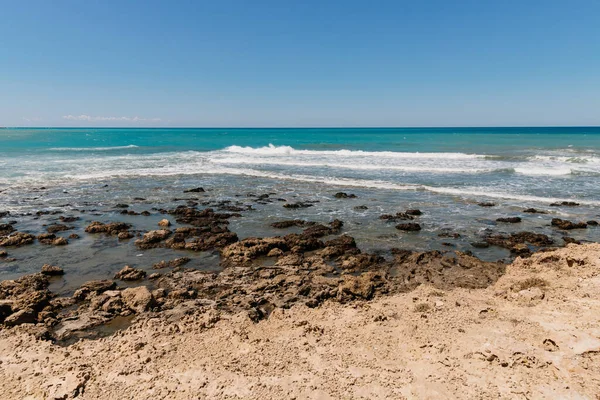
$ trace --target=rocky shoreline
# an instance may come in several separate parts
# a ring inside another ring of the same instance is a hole
[[[99,336],[105,332],[97,327],[109,325],[116,319],[163,312],[193,300],[227,313],[245,312],[253,322],[265,319],[276,309],[287,309],[295,305],[315,307],[329,300],[341,303],[368,300],[378,296],[408,292],[425,283],[441,290],[460,288],[482,289],[490,286],[504,274],[506,263],[481,261],[469,251],[414,251],[402,248],[390,248],[388,256],[360,251],[353,237],[343,233],[344,222],[336,219],[327,224],[292,218],[270,224],[283,235],[262,238],[252,237],[241,239],[229,229],[229,221],[252,209],[247,203],[226,201],[200,202],[198,198],[184,198],[186,204],[171,209],[155,208],[153,212],[164,217],[158,223],[160,229],[145,231],[135,230],[131,223],[94,221],[85,226],[85,234],[114,237],[119,241],[133,240],[137,250],[172,249],[173,258],[154,263],[151,274],[142,269],[126,266],[111,279],[87,281],[70,296],[58,295],[48,288],[54,279],[68,279],[61,266],[43,265],[40,272],[0,283],[0,322],[5,329],[23,324],[38,324],[38,337],[62,343],[70,343],[77,338]],[[486,231],[480,240],[471,244],[474,249],[495,246],[507,249],[515,256],[529,257],[537,251],[548,251],[557,246],[575,242],[565,234],[572,229],[596,228],[597,221],[575,222],[552,217],[550,225],[564,234],[563,244],[544,234],[524,231],[508,234]],[[11,249],[37,243],[50,246],[65,246],[81,237],[71,232],[80,221],[79,217],[53,210],[38,215],[59,215],[57,222],[45,226],[46,233],[36,234],[17,230],[18,220],[0,224],[0,259],[5,263],[12,261]],[[421,228],[419,220],[426,210],[408,209],[397,213],[379,215],[383,224],[394,223],[398,230],[418,235]],[[181,256],[187,252],[201,252],[218,251],[220,271],[208,271],[185,267],[190,258]],[[271,194],[252,195],[246,196],[258,204],[295,209],[313,206],[309,201],[288,202]],[[120,214],[148,216],[152,213],[131,211],[128,204],[118,203],[114,207]],[[456,239],[461,233],[444,230],[438,234],[441,240]],[[332,197],[336,199],[357,199],[353,193],[337,192]],[[498,218],[499,223],[519,224],[521,217]],[[204,188],[187,189],[185,193],[205,193]],[[551,205],[555,207],[576,207],[576,203]],[[302,229],[297,233],[284,233],[289,228]],[[495,207],[494,203],[480,203],[480,207]],[[545,213],[540,210],[528,209],[524,213]],[[10,213],[3,212],[3,218],[11,218]]]

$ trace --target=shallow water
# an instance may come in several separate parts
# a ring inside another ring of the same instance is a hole
[[[38,210],[59,211],[81,217],[74,230],[60,233],[62,237],[74,232],[82,236],[63,248],[37,244],[7,251],[18,260],[10,263],[0,261],[0,279],[7,279],[38,270],[44,262],[62,266],[68,274],[52,284],[55,290],[68,293],[85,280],[110,277],[126,264],[148,269],[156,262],[185,255],[192,258],[191,267],[218,270],[219,252],[193,253],[163,249],[139,251],[132,243],[82,232],[91,221],[129,221],[137,231],[152,230],[163,216],[151,208],[173,208],[191,199],[210,204],[225,200],[254,208],[230,220],[230,229],[241,237],[285,234],[300,229],[276,230],[269,223],[294,217],[323,223],[337,218],[345,222],[343,232],[355,237],[360,248],[389,256],[389,248],[470,250],[485,260],[507,259],[508,251],[498,248],[477,249],[470,245],[488,231],[509,233],[525,230],[549,234],[561,245],[563,233],[548,225],[553,217],[587,221],[600,219],[600,128],[450,128],[444,129],[247,129],[236,130],[110,129],[0,129],[0,211],[11,211],[0,223],[16,220],[16,229],[37,234],[44,232],[44,224],[57,222],[59,215],[34,215]],[[416,220],[424,227],[420,233],[404,233],[377,217],[416,207],[425,213]],[[282,198],[288,201],[316,201],[311,208],[288,210],[278,201],[262,205],[246,194],[272,193],[271,199]],[[600,227],[567,232],[577,240],[600,241]],[[114,206],[118,203],[128,203],[132,211],[150,210],[153,216],[122,216]],[[521,216],[524,222],[517,224],[495,223],[496,217]],[[578,207],[550,207],[550,202],[572,200],[582,204]],[[357,199],[337,199],[332,196],[339,191],[357,194]],[[462,234],[459,239],[437,237],[445,229]],[[522,213],[529,206],[549,212],[544,215]],[[207,193],[182,193],[186,189],[203,186]],[[486,209],[476,204],[482,201],[492,201],[498,206]],[[453,243],[454,247],[443,246],[443,242]],[[353,208],[364,205],[366,210]]]

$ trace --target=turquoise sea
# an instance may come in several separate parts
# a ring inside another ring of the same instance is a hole
[[[85,213],[83,223],[96,219],[104,221],[127,220],[141,230],[153,229],[161,215],[145,218],[122,216],[113,206],[118,203],[127,203],[134,212],[182,204],[184,189],[201,186],[207,190],[195,201],[223,201],[253,208],[242,217],[232,221],[230,228],[241,237],[282,234],[268,227],[270,222],[297,217],[324,223],[338,217],[345,222],[344,228],[364,250],[381,251],[394,247],[421,249],[447,249],[449,244],[460,250],[469,250],[486,259],[509,258],[507,250],[496,248],[479,249],[470,245],[489,232],[535,231],[550,235],[560,243],[566,235],[578,240],[600,241],[600,228],[561,232],[550,226],[550,219],[556,217],[580,221],[600,220],[600,127],[534,128],[506,128],[408,128],[206,129],[36,128],[0,129],[0,211],[10,211],[0,222],[16,219],[19,229],[39,233],[45,224],[53,223],[50,211]],[[39,269],[38,263],[53,257],[59,262],[67,254],[80,269],[111,272],[123,266],[123,259],[140,260],[134,245],[111,246],[93,266],[89,262],[89,247],[97,244],[83,240],[64,249],[16,250],[19,261],[11,264],[10,274]],[[424,229],[418,234],[401,232],[377,218],[382,214],[402,211],[408,208],[419,208],[425,213],[418,219]],[[277,203],[262,204],[251,201],[251,194],[266,194],[289,201],[311,201],[312,207],[290,211]],[[524,221],[518,224],[499,224],[496,218],[519,215]],[[460,232],[462,237],[442,240],[439,234],[446,231]],[[336,199],[333,195],[339,191],[355,194],[357,199]],[[561,201],[576,201],[579,207],[550,206]],[[528,207],[544,210],[547,214],[522,213]],[[495,207],[478,207],[479,202],[493,202]],[[155,258],[164,256],[158,249]]]

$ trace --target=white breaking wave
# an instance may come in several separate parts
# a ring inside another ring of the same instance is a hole
[[[47,150],[54,151],[108,151],[126,149],[134,148],[138,148],[140,146],[134,145],[128,145],[124,146],[102,147],[88,147],[80,148],[72,147],[74,148],[69,147],[65,147],[51,148]]]
[[[303,155],[315,155],[319,156],[326,155],[332,155],[344,157],[363,157],[367,156],[376,157],[405,158],[411,158],[415,159],[422,158],[453,159],[473,159],[487,157],[484,155],[457,153],[430,153],[408,152],[374,151],[350,150],[301,150],[295,149],[290,146],[275,146],[269,143],[269,146],[257,148],[236,146],[236,145],[227,147],[222,151],[231,153],[257,155],[278,156]]]

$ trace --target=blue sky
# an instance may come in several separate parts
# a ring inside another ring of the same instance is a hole
[[[455,126],[600,125],[600,1],[511,1],[311,1],[186,1],[0,0],[0,126]]]

